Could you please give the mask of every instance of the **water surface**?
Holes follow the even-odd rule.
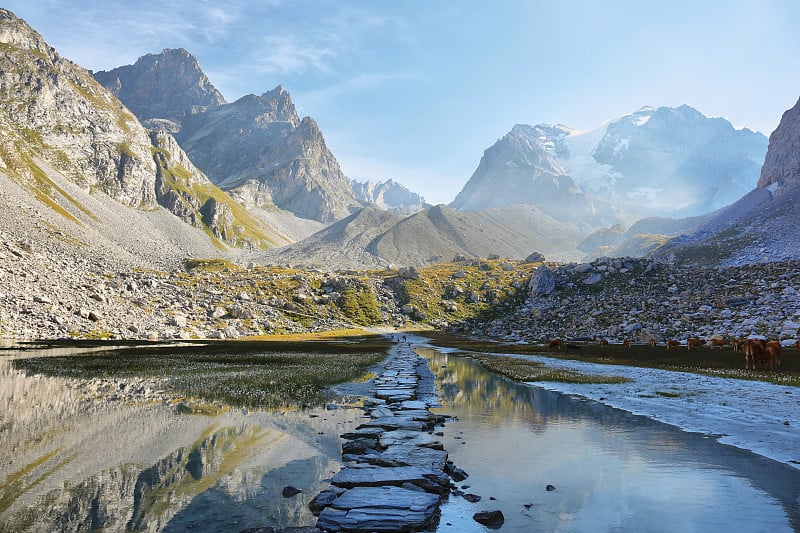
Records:
[[[0,531],[190,531],[238,531],[247,527],[308,525],[317,522],[306,505],[341,467],[340,434],[357,426],[363,414],[360,409],[250,410],[222,406],[208,414],[195,414],[180,404],[160,399],[159,383],[146,380],[82,380],[31,375],[14,367],[9,356],[0,356]],[[17,353],[22,357],[74,354],[86,349],[57,349]],[[285,499],[281,493],[286,484],[302,489],[303,493]]]
[[[442,388],[442,411],[458,418],[444,427],[444,442],[451,460],[470,475],[461,485],[469,486],[463,492],[480,495],[483,500],[473,505],[454,495],[442,508],[442,517],[438,531],[482,531],[486,529],[470,520],[476,510],[502,509],[506,519],[502,531],[540,531],[739,532],[800,530],[800,471],[736,448],[719,443],[705,435],[684,432],[671,426],[590,401],[514,382],[489,373],[469,359],[425,349],[419,352],[428,358]],[[553,485],[555,490],[547,492],[546,485]]]

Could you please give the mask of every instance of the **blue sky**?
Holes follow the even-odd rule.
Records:
[[[474,171],[484,150],[518,123],[561,123],[585,131],[641,107],[690,105],[709,116],[724,116],[737,127],[748,127],[768,135],[800,95],[800,3],[795,0],[557,1],[520,0],[452,1],[245,0],[241,1],[172,0],[165,2],[118,0],[10,0],[1,5],[27,21],[64,56],[91,70],[105,70],[135,62],[139,56],[181,46],[195,55],[212,82],[230,102],[248,93],[262,94],[280,84],[290,91],[300,114],[315,118],[346,175],[356,179],[396,179],[434,203],[450,203]]]

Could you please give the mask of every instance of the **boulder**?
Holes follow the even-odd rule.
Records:
[[[553,273],[547,266],[541,265],[531,276],[528,286],[528,292],[531,297],[541,297],[549,295],[554,290],[556,281]]]

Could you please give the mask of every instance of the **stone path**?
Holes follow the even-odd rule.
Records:
[[[309,506],[318,517],[317,528],[333,532],[365,532],[418,531],[433,526],[438,521],[440,500],[451,491],[452,484],[450,473],[458,470],[447,459],[447,453],[433,432],[435,427],[444,423],[445,417],[431,413],[429,408],[437,406],[434,380],[426,359],[415,354],[409,344],[395,346],[382,375],[375,379],[371,397],[364,401],[369,420],[351,432],[342,435],[344,468],[331,479],[332,487],[316,496]]]

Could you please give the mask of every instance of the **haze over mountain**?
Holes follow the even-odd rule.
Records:
[[[685,105],[677,108],[645,108],[611,121],[594,131],[580,132],[561,125],[518,125],[486,151],[476,171],[450,206],[459,209],[478,209],[524,202],[536,205],[561,220],[570,219],[588,228],[595,229],[626,221],[626,215],[683,217],[700,215],[732,203],[754,187],[766,151],[767,141],[763,135],[746,129],[736,130],[726,119],[706,117],[691,107]]]
[[[582,235],[573,225],[565,224],[553,219],[533,206],[516,206],[472,212],[454,210],[443,204],[424,209],[408,217],[373,208],[366,208],[332,225],[304,240],[267,252],[264,257],[268,262],[285,263],[327,270],[334,268],[384,268],[390,266],[416,266],[451,261],[458,256],[470,259],[494,255],[514,259],[522,259],[535,251],[544,254],[548,259],[566,261],[579,259],[580,253],[574,248]]]
[[[717,212],[704,224],[687,236],[676,238],[656,251],[656,256],[664,260],[707,265],[738,265],[800,258],[800,229],[797,206],[800,201],[800,99],[793,107],[784,113],[779,125],[769,138],[769,146],[756,188],[749,192],[730,206]]]

